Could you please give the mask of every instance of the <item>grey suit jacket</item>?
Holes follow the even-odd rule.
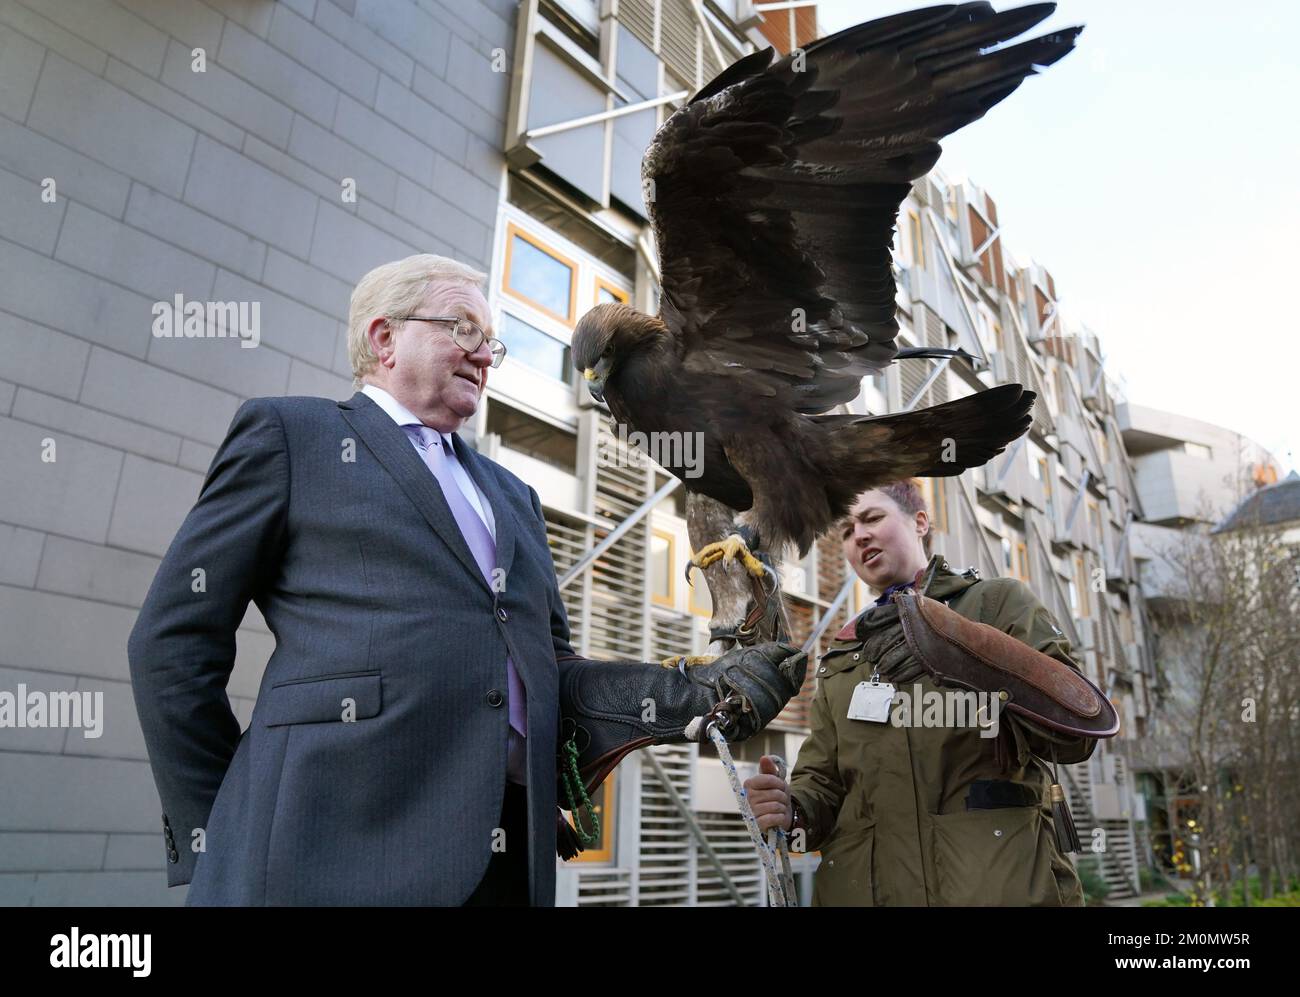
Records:
[[[401,429],[372,400],[359,392],[346,402],[294,397],[250,399],[238,411],[194,505],[158,570],[128,644],[134,694],[162,806],[168,885],[191,883],[187,904],[459,904],[469,896],[487,868],[505,789],[508,721],[506,658],[511,655],[527,691],[529,840],[505,845],[529,850],[532,903],[554,904],[555,785],[559,668],[582,662],[573,655],[538,496],[531,487],[454,436],[457,456],[493,505],[502,592],[484,579],[435,480]],[[276,637],[248,729],[241,732],[224,690],[235,659],[235,633],[252,599]]]

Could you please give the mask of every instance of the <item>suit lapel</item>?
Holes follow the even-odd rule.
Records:
[[[507,498],[498,485],[496,476],[487,465],[485,458],[467,445],[456,433],[451,433],[457,458],[491,505],[495,526],[496,558],[497,567],[506,578],[512,563],[516,544],[516,530],[515,519],[507,508]]]
[[[338,404],[345,419],[384,468],[397,482],[429,524],[448,546],[475,580],[486,588],[490,588],[466,542],[436,479],[421,459],[404,431],[367,395],[357,392],[352,398]],[[498,567],[505,567],[500,556],[502,531],[501,520],[509,518],[498,515]],[[485,493],[492,497],[492,493],[484,486]]]

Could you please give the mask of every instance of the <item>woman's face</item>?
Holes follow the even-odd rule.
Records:
[[[921,539],[928,531],[928,515],[922,510],[911,516],[905,512],[884,492],[872,489],[860,495],[848,516],[840,525],[844,555],[860,578],[869,586],[878,592],[892,585],[911,580],[927,563]]]

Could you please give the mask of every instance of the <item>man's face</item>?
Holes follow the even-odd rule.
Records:
[[[383,386],[426,425],[443,432],[453,432],[474,414],[485,387],[492,356],[486,341],[469,355],[452,338],[453,323],[405,321],[376,350],[385,373]],[[415,314],[425,316],[458,316],[475,323],[490,337],[494,334],[487,302],[479,289],[466,283],[430,287]]]
[[[919,569],[925,567],[925,555],[918,538],[928,530],[928,518],[924,512],[909,516],[885,493],[873,489],[860,495],[849,514],[839,525],[844,555],[860,578],[878,593],[893,584],[910,581]]]

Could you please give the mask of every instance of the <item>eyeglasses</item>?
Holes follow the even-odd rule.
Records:
[[[499,367],[507,352],[505,344],[499,338],[489,338],[479,326],[465,319],[454,316],[435,317],[407,316],[403,318],[395,318],[394,321],[453,322],[452,339],[467,355],[476,352],[480,345],[486,340],[492,356],[491,368]]]

